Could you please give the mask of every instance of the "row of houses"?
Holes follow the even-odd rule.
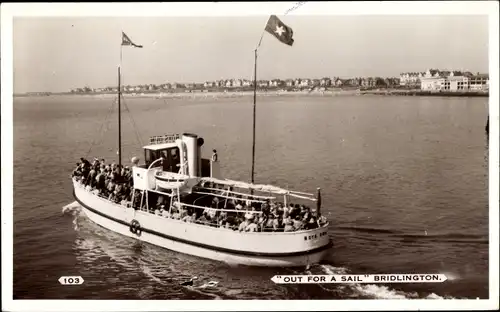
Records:
[[[257,87],[296,87],[300,88],[315,87],[331,87],[354,86],[392,86],[399,85],[399,78],[383,78],[379,77],[357,78],[344,79],[337,77],[330,78],[327,77],[320,79],[299,78],[282,80],[280,79],[264,80],[257,80]],[[236,79],[229,80],[209,81],[204,83],[204,88],[219,87],[224,87],[228,88],[253,86],[253,81]]]
[[[425,72],[419,72],[401,73],[400,78],[400,85],[410,87],[418,87],[423,90],[432,91],[465,91],[469,90],[474,91],[489,90],[489,74],[472,74],[471,72],[453,71],[433,69],[430,69]]]
[[[257,81],[257,87],[262,88],[300,88],[331,87],[380,87],[395,86],[400,85],[399,78],[391,78],[371,77],[363,78],[361,77],[345,79],[337,77],[330,78],[325,77],[321,79],[300,78],[281,80],[282,79],[260,80]],[[161,91],[168,90],[184,89],[189,90],[198,90],[220,88],[237,88],[254,87],[253,81],[245,79],[227,79],[225,80],[207,81],[203,83],[166,83],[158,85],[153,84],[132,86],[122,86],[122,91],[127,92]],[[117,92],[117,87],[93,88],[85,87],[71,90],[72,93],[103,92]]]

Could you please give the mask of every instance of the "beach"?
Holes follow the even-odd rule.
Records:
[[[489,91],[468,91],[464,92],[450,91],[430,91],[415,89],[372,89],[368,90],[356,89],[339,89],[341,88],[320,91],[316,90],[287,91],[285,90],[268,90],[266,91],[260,90],[256,92],[258,97],[277,96],[289,97],[308,96],[316,97],[321,95],[321,97],[374,95],[385,96],[432,96],[455,97],[489,97]],[[133,93],[127,92],[121,94],[126,98],[149,98],[162,99],[203,98],[207,99],[247,97],[255,95],[253,91],[232,91],[224,92],[220,91],[210,92],[153,92],[141,92]],[[45,95],[14,95],[17,96],[61,96],[101,98],[112,98],[116,97],[116,93],[53,93]]]

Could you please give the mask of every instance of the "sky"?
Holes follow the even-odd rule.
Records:
[[[117,67],[120,63],[121,30],[125,32],[133,42],[145,48],[122,47],[122,84],[159,84],[169,82],[201,82],[220,79],[242,78],[253,79],[254,53],[269,16],[257,16],[210,17],[13,17],[14,93],[41,91],[62,92],[75,88],[87,86],[95,88],[117,85]],[[278,17],[293,30],[294,43],[292,47],[281,43],[269,33],[264,33],[262,43],[258,50],[257,79],[343,77],[365,77],[369,76],[396,77],[403,71],[425,71],[430,68],[479,72],[488,72],[488,17],[480,15],[391,15],[320,16],[288,15]]]

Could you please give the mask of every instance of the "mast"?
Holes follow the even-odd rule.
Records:
[[[251,179],[252,185],[254,182],[254,178],[255,158],[255,142],[256,122],[256,99],[257,81],[256,77],[257,73],[257,49],[255,49],[254,54],[255,52],[254,69],[254,86],[253,107],[253,133],[252,154],[252,164]]]
[[[119,65],[118,70],[118,165],[120,169],[121,167],[121,69]]]

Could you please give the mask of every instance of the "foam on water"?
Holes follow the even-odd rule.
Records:
[[[67,205],[62,208],[62,213],[65,214],[69,214],[73,215],[80,210],[81,210],[81,205],[76,201],[73,202]]]
[[[326,264],[322,265],[320,265],[320,267],[325,273],[330,275],[341,274],[347,274],[348,270],[347,268],[340,267],[336,267]]]
[[[341,287],[346,287],[353,291],[358,296],[366,296],[371,297],[375,299],[418,299],[422,297],[416,292],[406,292],[398,290],[392,289],[387,286],[379,284],[347,284]],[[336,267],[326,264],[319,266],[326,274],[348,274],[349,270],[346,268],[342,268]],[[447,297],[442,297],[434,293],[432,293],[427,296],[422,298],[427,299],[454,299]],[[333,291],[333,290],[326,288],[319,284],[322,289],[329,291]],[[337,288],[338,291],[342,289]]]
[[[82,208],[80,204],[76,201],[73,202],[67,205],[62,208],[62,213],[71,215],[74,217],[72,222],[74,230],[77,231],[79,230],[78,219],[79,216],[82,210],[80,209]]]
[[[355,284],[352,286],[359,294],[372,297],[376,299],[403,299],[418,298],[418,293],[406,293],[402,291],[397,291],[389,288],[389,287],[382,285],[367,284],[367,285]]]

